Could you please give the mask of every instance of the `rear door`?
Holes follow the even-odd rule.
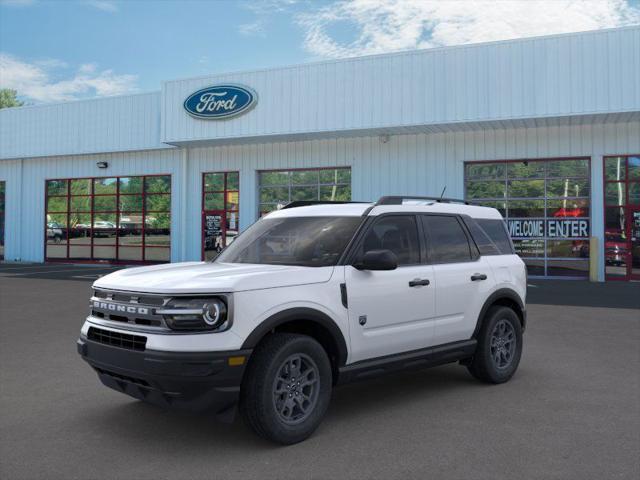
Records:
[[[438,345],[469,339],[474,331],[480,310],[495,282],[489,264],[480,256],[476,246],[471,239],[461,219],[455,215],[422,215],[421,218],[427,241],[429,259],[434,269],[436,305],[436,319],[434,323],[434,343]]]
[[[353,264],[367,251],[379,249],[391,250],[398,258],[398,268],[390,271],[361,271],[348,264],[345,268],[345,279],[347,290],[351,353],[350,360],[356,361],[424,348],[433,345],[435,306],[435,300],[433,284],[433,267],[423,263],[424,255],[420,239],[420,233],[417,216],[412,215],[385,215],[376,218],[365,233],[357,248]]]

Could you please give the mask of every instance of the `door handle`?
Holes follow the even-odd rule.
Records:
[[[427,279],[413,279],[415,280],[409,281],[409,287],[424,286],[426,286],[430,284],[430,281]]]
[[[485,274],[476,273],[471,276],[471,281],[478,281],[485,280],[487,279],[487,275]]]

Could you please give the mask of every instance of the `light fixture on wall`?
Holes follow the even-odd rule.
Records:
[[[101,169],[105,169],[108,168],[108,162],[98,162],[97,161],[96,166]]]

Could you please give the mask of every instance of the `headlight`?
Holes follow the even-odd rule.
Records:
[[[226,330],[230,325],[227,304],[223,298],[194,298],[188,299],[178,298],[174,298],[167,303],[162,309],[158,309],[156,313],[163,315],[165,321],[170,328],[176,330],[202,330],[219,331]]]

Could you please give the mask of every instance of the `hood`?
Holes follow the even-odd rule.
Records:
[[[216,263],[198,262],[186,262],[133,268],[126,268],[107,275],[94,282],[94,287],[117,290],[151,293],[185,294],[230,292],[272,288],[327,282],[330,278],[334,267],[307,267],[272,265]]]

